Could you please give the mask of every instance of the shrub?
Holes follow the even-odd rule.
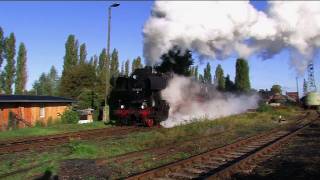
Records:
[[[260,104],[260,105],[257,109],[258,112],[269,112],[273,110],[273,108],[272,107],[268,105],[263,103],[264,104]]]
[[[61,116],[61,121],[62,123],[71,124],[75,124],[79,121],[79,117],[78,113],[70,109],[66,110]]]
[[[45,122],[42,120],[36,120],[35,125],[35,127],[45,127]]]

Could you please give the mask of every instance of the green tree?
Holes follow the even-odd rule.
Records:
[[[121,65],[121,69],[120,74],[123,76],[125,74],[124,69],[124,62],[122,60]]]
[[[4,37],[4,33],[1,27],[0,28],[0,66],[1,68],[4,58],[4,48],[5,44],[4,43],[5,41]]]
[[[198,77],[198,66],[196,66],[194,72],[195,81],[196,80],[200,79]]]
[[[132,74],[135,70],[136,69],[142,68],[143,67],[141,57],[139,56],[135,59],[133,59],[132,64],[131,72]]]
[[[114,49],[111,55],[110,69],[111,77],[114,76],[118,76],[119,74],[119,64],[118,53],[117,49]]]
[[[207,63],[206,68],[204,70],[204,75],[203,76],[205,84],[206,83],[211,84],[212,82],[211,67],[209,63]]]
[[[173,49],[169,50],[169,52],[161,56],[162,62],[159,66],[155,67],[158,72],[164,72],[162,73],[168,72],[172,72],[177,74],[186,76],[190,76],[190,68],[193,63],[192,55],[191,51],[187,50],[186,49],[183,53],[178,47],[174,47]]]
[[[81,93],[83,89],[94,90],[96,83],[96,75],[94,67],[89,63],[84,63],[86,64],[80,64],[74,67],[68,71],[67,77],[65,80],[64,90],[62,95],[66,97],[77,99],[78,97]]]
[[[216,85],[218,90],[223,91],[225,90],[225,82],[224,73],[222,68],[220,64],[219,64],[216,69],[215,73],[215,77],[214,78],[215,82],[214,82]]]
[[[249,73],[249,68],[248,64],[246,60],[239,58],[241,59],[237,59],[236,66],[236,72],[235,83],[235,87],[238,92],[249,92],[251,88],[250,84]]]
[[[229,74],[228,74],[225,79],[225,90],[231,92],[235,90],[235,86],[233,82],[233,81],[230,80],[230,78]]]
[[[271,89],[271,92],[274,94],[278,93],[281,94],[282,93],[282,89],[280,85],[273,85]]]
[[[16,70],[17,68],[15,83],[15,94],[24,94],[26,89],[27,75],[26,65],[27,59],[27,53],[26,48],[24,44],[25,43],[20,43],[19,50],[18,49],[17,66]]]
[[[60,79],[58,75],[58,73],[55,67],[56,66],[51,66],[48,76],[48,78],[50,83],[51,91],[50,89],[51,93],[52,94],[48,94],[50,95],[57,96],[58,94]]]
[[[199,74],[199,80],[201,83],[205,83],[205,80],[203,75],[201,74]]]
[[[14,33],[11,33],[9,37],[5,39],[5,57],[7,61],[7,63],[5,67],[5,93],[8,94],[12,94],[12,86],[14,81],[15,73],[15,59],[14,59],[16,51],[15,46],[16,39],[15,38]]]
[[[125,63],[125,68],[124,72],[125,76],[127,76],[128,78],[129,74],[129,65],[130,63],[129,58]]]
[[[308,86],[306,81],[304,78],[303,85],[303,91],[304,95],[307,95],[308,91]]]
[[[86,61],[87,55],[86,44],[84,43],[80,45],[80,56],[79,63],[84,64]]]
[[[78,42],[75,37],[74,35],[69,35],[67,40],[65,44],[65,52],[63,68],[60,86],[59,93],[60,95],[64,95],[69,93],[65,91],[68,90],[64,87],[68,86],[67,81],[68,83],[68,72],[73,69],[73,67],[77,65],[78,63]]]

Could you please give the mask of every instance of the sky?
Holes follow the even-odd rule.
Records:
[[[87,1],[50,1],[43,2],[37,1],[25,2],[21,1],[5,2],[0,0],[0,25],[3,29],[6,37],[10,32],[14,32],[17,40],[17,47],[20,42],[24,42],[27,49],[27,62],[28,76],[27,89],[31,89],[34,81],[38,79],[42,72],[47,73],[53,64],[61,74],[65,47],[65,42],[69,34],[74,34],[80,43],[87,43],[88,59],[95,54],[99,55],[102,49],[106,47],[107,37],[107,7],[113,2],[109,1],[95,1],[91,2]],[[144,24],[150,15],[153,1],[119,1],[121,5],[112,10],[111,43],[111,49],[116,48],[119,52],[119,57],[121,61],[130,60],[138,56],[143,56],[143,39],[142,32]],[[278,84],[282,85],[284,91],[296,91],[296,80],[297,74],[294,68],[290,64],[289,57],[287,52],[283,52],[269,60],[263,60],[254,56],[249,58],[251,86],[256,89],[269,89],[274,84]],[[200,60],[194,55],[195,63],[199,64],[201,71],[208,61],[212,65],[213,73],[218,64],[221,64],[225,74],[230,74],[231,78],[234,78],[235,72],[235,57],[222,61],[215,60],[213,61]],[[267,3],[263,1],[255,1],[251,2],[256,9],[264,11],[267,7]],[[302,92],[302,86],[303,76],[298,76],[300,93]],[[319,87],[317,76],[320,72],[315,71],[316,83]],[[319,69],[319,64],[315,61],[315,69]],[[4,63],[1,68],[3,69]]]

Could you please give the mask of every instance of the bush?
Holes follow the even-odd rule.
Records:
[[[61,116],[61,122],[63,123],[70,124],[74,124],[78,123],[79,119],[79,117],[78,113],[70,109],[66,110]]]
[[[44,121],[42,120],[36,120],[35,125],[35,127],[45,127],[46,125]]]
[[[258,112],[269,112],[273,110],[273,108],[272,107],[268,105],[263,103],[264,104],[260,104],[260,105],[257,109]]]

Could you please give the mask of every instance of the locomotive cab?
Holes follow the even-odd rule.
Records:
[[[128,125],[134,125],[132,124],[149,126],[150,127],[159,123],[164,120],[168,118],[169,107],[165,100],[161,100],[161,90],[165,88],[167,83],[167,79],[164,75],[152,72],[152,69],[147,67],[142,69],[136,69],[134,73],[129,77],[125,77],[121,76],[114,80],[113,87],[108,100],[109,108],[109,115],[111,120],[115,120],[117,124]]]

